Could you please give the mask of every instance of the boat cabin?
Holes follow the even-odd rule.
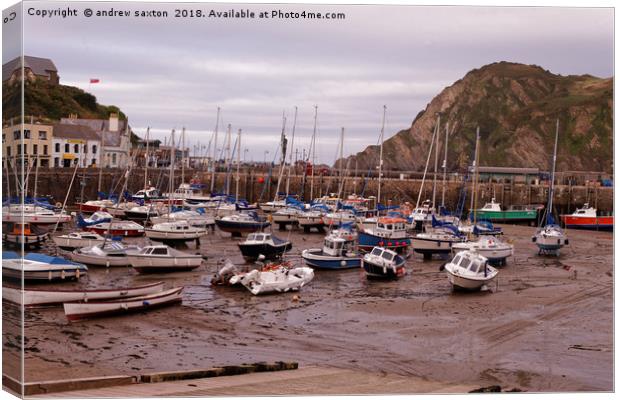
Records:
[[[330,256],[346,256],[350,253],[355,251],[355,243],[353,238],[345,236],[339,235],[330,234],[325,238],[323,248],[323,253]]]
[[[597,215],[597,210],[589,205],[589,203],[585,203],[583,207],[576,210],[572,215],[573,216],[588,217],[596,217]]]
[[[501,212],[501,204],[496,202],[495,198],[492,198],[491,202],[490,203],[486,203],[481,209],[481,211],[494,211]]]
[[[254,241],[257,242],[267,242],[272,241],[272,239],[271,234],[265,233],[249,233],[246,242]]]
[[[147,246],[142,249],[139,254],[142,255],[165,256],[169,255],[168,247],[163,245],[157,246],[158,245],[155,245],[151,246]]]
[[[384,262],[390,263],[394,261],[394,259],[398,256],[397,253],[389,249],[384,248],[380,247],[374,247],[371,253],[371,255],[381,258]]]
[[[451,262],[455,267],[460,269],[464,271],[468,271],[474,274],[486,274],[487,260],[483,257],[479,255],[468,252],[462,252],[457,254]]]
[[[153,187],[150,188],[141,190],[132,196],[134,198],[138,198],[142,199],[147,198],[157,198],[161,197],[160,191]]]
[[[373,233],[377,236],[385,238],[397,239],[398,238],[407,238],[406,225],[406,220],[399,218],[378,218],[376,226]]]

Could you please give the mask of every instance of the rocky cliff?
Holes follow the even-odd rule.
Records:
[[[557,168],[561,171],[598,171],[613,172],[613,78],[603,79],[588,75],[564,76],[554,74],[538,66],[499,62],[473,70],[437,95],[415,118],[410,128],[403,130],[384,142],[384,166],[393,170],[423,170],[438,115],[440,116],[440,152],[439,160],[443,160],[443,146],[446,124],[449,124],[448,155],[448,167],[450,171],[463,170],[473,157],[476,127],[480,125],[481,137],[480,165],[492,166],[535,167],[547,170],[553,149],[556,117],[560,119],[560,131]],[[352,166],[357,158],[359,168],[378,165],[378,146],[370,146],[362,152],[350,157]]]

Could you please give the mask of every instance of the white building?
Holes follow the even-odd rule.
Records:
[[[80,167],[97,166],[100,164],[101,144],[101,140],[100,136],[87,126],[75,125],[59,123],[53,125],[52,154],[52,167],[56,167],[65,168],[74,166],[78,163]]]
[[[127,120],[119,120],[117,113],[111,113],[109,119],[89,119],[67,118],[62,118],[60,123],[78,126],[84,126],[89,128],[103,138],[103,166],[107,168],[126,168],[129,162],[131,145],[130,138],[130,128]]]

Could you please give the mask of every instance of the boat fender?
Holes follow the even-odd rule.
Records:
[[[569,239],[566,238],[564,242],[565,245],[568,245],[569,243]]]
[[[346,262],[345,260],[341,260],[340,264],[343,268],[344,267],[346,266]]]
[[[55,206],[58,208],[61,208],[62,207],[62,203],[58,202],[56,204],[55,202]]]

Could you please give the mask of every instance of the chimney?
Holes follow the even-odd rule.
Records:
[[[119,123],[118,114],[116,113],[111,113],[109,117],[109,131],[116,132],[119,130]]]

